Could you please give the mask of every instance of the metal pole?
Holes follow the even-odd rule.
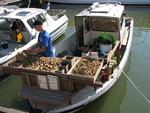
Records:
[[[28,0],[28,4],[27,8],[29,8],[31,3],[31,0]]]

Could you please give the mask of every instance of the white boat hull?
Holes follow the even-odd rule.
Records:
[[[47,112],[50,113],[55,113],[66,112],[64,113],[69,112],[74,112],[80,109],[89,103],[93,101],[101,96],[110,89],[119,78],[127,62],[130,52],[132,40],[133,30],[133,19],[131,22],[130,29],[130,33],[128,43],[126,47],[126,49],[123,57],[119,65],[114,71],[109,80],[109,81],[106,82],[103,86],[103,87],[98,88],[95,92],[94,87],[92,92],[91,89],[85,91],[84,94],[87,94],[82,96],[85,98],[80,101],[75,103],[76,104],[69,105],[69,106],[58,109],[51,111]]]
[[[51,2],[58,3],[62,3],[75,4],[91,4],[95,2],[108,2],[105,0],[64,0],[66,1],[58,0],[51,0]],[[115,1],[116,2],[117,1],[123,3],[121,4],[133,5],[131,4],[135,4],[138,5],[136,4],[143,5],[150,5],[150,1],[148,0],[141,0],[143,1],[139,0],[111,0],[112,2]]]

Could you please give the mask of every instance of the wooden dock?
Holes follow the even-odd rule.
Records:
[[[20,1],[22,0],[0,0],[0,6],[7,4],[10,4],[15,3]]]
[[[27,112],[26,112],[18,110],[11,108],[4,107],[0,106],[0,113],[29,113]]]

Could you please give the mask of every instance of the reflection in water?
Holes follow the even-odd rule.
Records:
[[[127,14],[131,16],[129,17],[133,17],[135,22],[135,26],[138,27],[150,28],[150,6],[145,6],[141,7],[143,6],[135,7],[131,6],[127,6],[126,9]]]
[[[135,27],[134,32],[132,47],[131,53],[132,51],[131,57],[130,66],[128,74],[130,77],[141,91],[149,98],[150,98],[150,87],[146,84],[148,84],[150,79],[149,72],[150,60],[148,60],[150,55],[150,52],[148,52],[150,48],[150,43],[149,45],[150,39],[150,30],[147,30],[140,27]],[[136,90],[131,84],[130,82],[127,82],[127,90],[124,101],[123,102],[122,107],[120,113],[126,113],[124,112],[133,113],[148,113],[150,112],[149,105],[144,99]]]
[[[126,78],[122,77],[124,76],[122,75],[115,84],[109,91],[99,98],[93,102],[88,105],[80,111],[76,112],[79,113],[120,113],[120,105],[122,105],[122,102],[124,98],[126,90],[126,85],[127,83],[126,80],[127,82]]]
[[[17,76],[11,76],[9,77],[2,82],[0,84],[0,106],[4,106],[8,107],[13,108],[24,110],[26,109],[27,110],[28,108],[26,102],[22,100],[22,99],[19,95],[19,93],[22,87],[22,81],[21,77]]]

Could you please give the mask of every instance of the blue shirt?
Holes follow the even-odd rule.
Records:
[[[51,37],[47,31],[42,31],[44,32],[40,32],[38,37],[38,41],[40,45],[39,45],[42,49],[43,47],[47,49],[45,51],[41,53],[43,55],[41,56],[50,57],[54,57],[55,55],[54,56],[54,51],[52,45]]]

